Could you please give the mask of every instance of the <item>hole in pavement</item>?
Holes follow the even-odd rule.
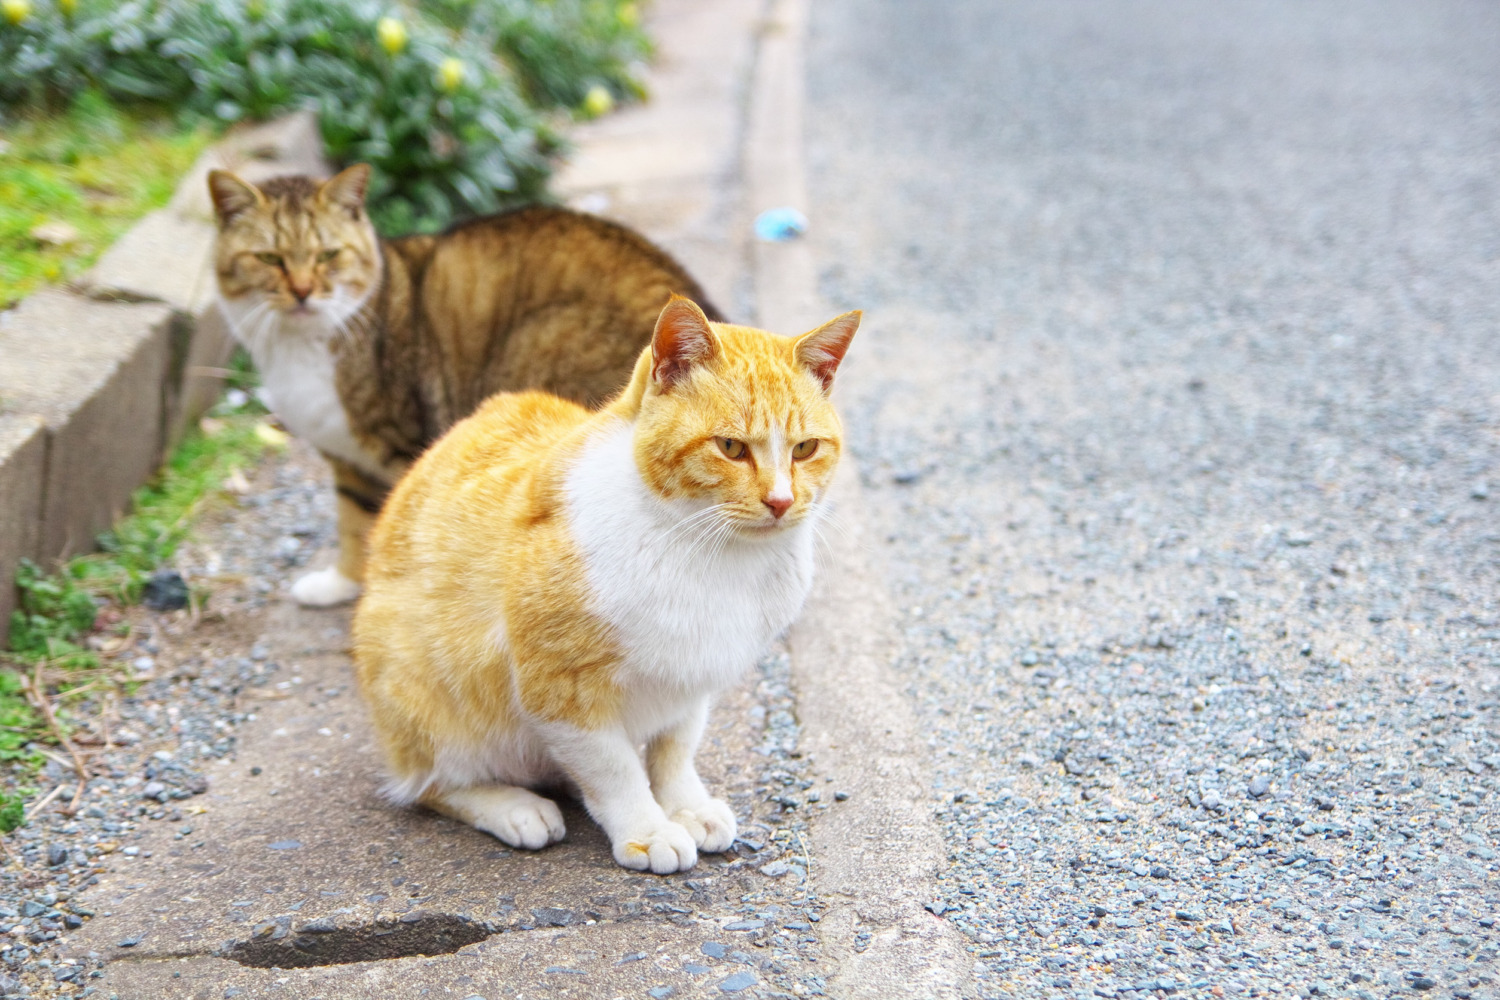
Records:
[[[237,942],[225,951],[224,956],[244,965],[261,968],[298,968],[417,956],[448,954],[489,937],[492,931],[483,924],[460,916],[445,914],[425,914],[418,917],[377,922],[361,926],[335,927],[330,922],[315,921],[295,931],[283,931],[279,940],[274,929],[248,941]]]

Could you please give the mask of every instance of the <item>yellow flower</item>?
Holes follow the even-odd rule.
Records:
[[[408,33],[403,23],[396,18],[387,16],[380,19],[377,24],[377,34],[380,45],[392,56],[399,54],[406,46],[408,38]]]
[[[438,82],[440,87],[444,92],[451,93],[459,89],[465,80],[466,68],[463,61],[455,57],[449,57],[444,59],[440,65],[438,73]]]
[[[0,11],[11,25],[18,25],[27,19],[31,13],[31,5],[29,0],[0,0]]]
[[[58,0],[58,7],[65,17],[71,18],[75,12],[77,4],[77,0]]]
[[[617,17],[620,24],[627,28],[634,28],[639,24],[640,16],[636,3],[628,2],[621,5],[617,12]]]
[[[595,85],[589,89],[582,103],[582,110],[587,117],[595,118],[607,113],[614,108],[614,98],[608,89],[601,85]]]

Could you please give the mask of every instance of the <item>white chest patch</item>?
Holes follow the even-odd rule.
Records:
[[[354,439],[336,387],[331,341],[335,332],[327,320],[316,314],[299,319],[274,313],[256,316],[256,306],[246,307],[221,299],[221,305],[237,338],[247,347],[260,374],[270,408],[291,432],[325,453],[378,476],[385,471]]]
[[[807,521],[765,537],[745,537],[730,529],[715,535],[717,521],[712,513],[693,518],[702,509],[666,502],[651,492],[640,477],[633,457],[631,428],[623,423],[588,442],[568,477],[568,517],[573,536],[582,551],[594,610],[613,626],[625,649],[628,669],[659,686],[687,695],[716,691],[733,684],[800,611],[812,584],[813,532]]]

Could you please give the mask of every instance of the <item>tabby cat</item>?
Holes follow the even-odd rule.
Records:
[[[623,387],[664,303],[675,292],[703,302],[702,289],[673,259],[642,237],[606,220],[552,207],[532,207],[462,223],[444,234],[379,239],[363,207],[369,168],[361,163],[324,182],[299,176],[271,179],[257,187],[221,170],[207,179],[220,225],[215,258],[220,300],[231,327],[260,371],[271,408],[288,428],[320,449],[334,469],[341,550],[336,566],[301,577],[291,591],[297,602],[321,607],[355,598],[363,573],[364,535],[391,486],[431,442],[495,391],[537,388],[591,406]]]
[[[429,449],[394,490],[371,534],[366,590],[353,619],[357,674],[391,773],[386,794],[397,804],[422,803],[519,847],[540,849],[566,833],[559,809],[532,789],[570,785],[606,832],[619,865],[661,873],[690,869],[699,852],[724,852],[736,836],[735,816],[723,801],[710,797],[693,764],[712,696],[744,674],[771,638],[790,624],[811,588],[815,532],[841,450],[841,424],[827,393],[861,317],[849,312],[796,339],[710,321],[695,304],[677,297],[666,306],[624,392],[597,413],[541,391],[496,395]]]

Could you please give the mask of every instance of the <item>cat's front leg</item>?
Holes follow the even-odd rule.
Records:
[[[305,607],[327,607],[350,602],[359,596],[364,575],[367,535],[388,491],[387,487],[345,462],[329,458],[334,474],[339,545],[339,555],[335,565],[303,575],[293,585],[291,591],[294,600]]]
[[[666,814],[688,830],[700,851],[718,853],[729,849],[738,831],[733,812],[724,801],[711,797],[697,773],[694,759],[707,719],[709,700],[704,698],[699,700],[679,723],[658,735],[647,745],[646,764],[653,793]]]
[[[623,867],[663,874],[688,870],[696,864],[697,852],[693,836],[682,825],[669,818],[655,798],[635,746],[620,726],[588,729],[554,721],[538,727],[552,757],[578,786],[588,810],[610,838],[614,859]]]

